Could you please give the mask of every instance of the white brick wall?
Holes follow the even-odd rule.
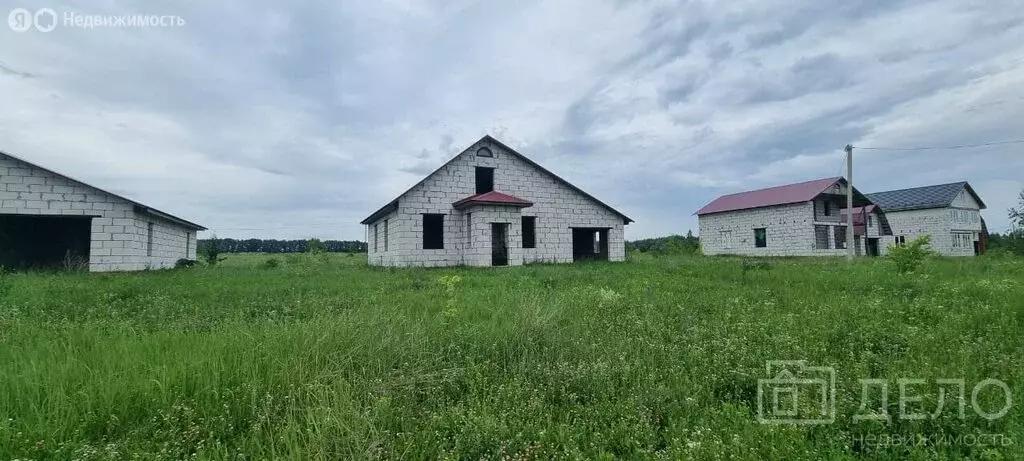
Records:
[[[368,226],[367,234],[370,245],[369,262],[374,265],[410,266],[490,265],[491,222],[509,222],[510,265],[543,261],[550,262],[572,262],[572,227],[609,228],[609,260],[620,261],[625,259],[623,218],[510,153],[483,139],[398,199],[400,208],[383,219],[389,219],[389,251],[374,251],[372,241],[374,223]],[[475,166],[495,167],[494,190],[529,200],[535,204],[531,207],[520,209],[509,207],[474,207],[462,210],[453,210],[451,203],[475,194]],[[426,250],[422,248],[422,213],[445,213],[444,250]],[[521,216],[536,216],[536,249],[521,249]],[[470,247],[465,234],[467,212],[473,214],[472,231],[474,238]],[[477,149],[486,145],[494,154],[493,158],[476,156]]]
[[[921,235],[931,235],[931,247],[942,255],[951,256],[974,256],[973,242],[979,240],[981,230],[980,215],[975,203],[973,208],[967,208],[973,204],[964,204],[964,207],[951,207],[917,210],[885,212],[893,232],[893,237],[883,237],[882,252],[887,251],[888,245],[893,243],[895,237],[904,236],[905,240],[909,241]],[[955,246],[953,233],[970,234],[970,240],[967,245]]]
[[[136,212],[134,204],[84,184],[69,180],[0,153],[0,214],[92,216],[89,271],[137,270],[172,267],[177,260],[182,258],[195,259],[196,245],[196,231],[151,215]],[[154,226],[152,255],[147,251],[148,237],[148,225],[151,221]]]
[[[820,213],[823,208],[819,202],[817,207],[821,221],[814,220],[815,206],[810,202],[799,203],[725,212],[699,216],[699,233],[703,253],[709,255],[732,254],[758,256],[837,256],[847,254],[845,249],[835,249],[834,225],[845,225],[839,222],[839,212],[837,208],[833,216],[825,217]],[[829,249],[816,249],[814,227],[817,224],[829,226]],[[766,247],[759,248],[755,246],[754,229],[766,228]]]

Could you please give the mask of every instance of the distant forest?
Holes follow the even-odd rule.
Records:
[[[693,235],[692,230],[687,232],[687,236],[677,235],[673,235],[665,237],[651,238],[625,242],[627,251],[649,252],[659,254],[686,254],[699,253],[699,238]]]
[[[214,239],[201,239],[197,242],[199,254],[204,254],[211,245],[215,245],[219,253],[302,253],[310,250],[310,241],[321,242],[327,252],[339,252],[358,253],[367,251],[367,243],[359,241],[314,240],[285,240],[263,239],[250,239],[240,240],[228,238],[218,238]]]

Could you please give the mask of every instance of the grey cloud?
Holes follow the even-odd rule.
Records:
[[[67,166],[89,167],[80,156],[95,156],[95,164],[121,165],[121,169],[86,171],[105,185],[220,229],[244,229],[250,236],[362,238],[358,221],[484,133],[494,133],[534,159],[638,220],[627,232],[629,238],[697,230],[691,213],[719,193],[836,173],[826,159],[847,142],[911,144],[985,141],[1015,136],[1023,94],[1010,83],[1024,78],[1019,58],[1024,17],[1012,0],[994,0],[965,9],[959,1],[870,0],[828,4],[811,0],[736,2],[724,9],[695,2],[530,2],[514,4],[430,2],[391,2],[291,4],[233,1],[172,5],[188,24],[181,29],[59,29],[47,35],[0,32],[0,104],[19,108],[19,114],[0,114],[0,133],[11,150],[33,152]],[[1000,194],[1021,184],[1006,172],[1022,169],[1015,150],[980,152],[992,161],[976,162],[952,155],[944,168],[921,168],[921,156],[858,152],[859,181],[867,190],[966,178]],[[140,1],[72,6],[84,14],[147,13],[155,7]],[[186,158],[191,171],[162,170],[152,165],[178,165]],[[944,116],[925,125],[914,120],[938,111]],[[993,216],[990,223],[998,229],[1006,220]]]

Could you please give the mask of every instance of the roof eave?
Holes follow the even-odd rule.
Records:
[[[374,223],[382,217],[392,212],[393,211],[397,210],[399,200],[395,199],[382,207],[376,211],[360,222],[360,224],[367,225]]]
[[[520,208],[525,208],[534,206],[532,202],[524,203],[520,203],[496,201],[476,200],[470,200],[466,201],[461,201],[453,203],[453,208],[460,209],[478,205],[499,206],[504,206]]]
[[[206,227],[168,214],[152,208],[141,205],[134,205],[134,211],[140,213],[149,214],[160,218],[177,224],[183,227],[187,227],[199,231],[209,230]]]

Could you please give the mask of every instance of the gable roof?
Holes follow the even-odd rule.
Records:
[[[62,174],[6,152],[0,150],[0,156],[4,156],[33,168],[46,172],[74,183],[82,185],[130,203],[134,206],[137,212],[150,214],[178,224],[182,226],[202,231],[208,229],[203,226],[161,211],[120,195],[105,190]]]
[[[474,195],[457,201],[452,204],[455,209],[476,205],[498,205],[518,207],[531,207],[534,203],[527,200],[507,194],[495,191],[491,191]]]
[[[965,181],[959,182],[887,191],[867,194],[870,200],[886,211],[899,211],[920,209],[939,208],[950,206],[960,192],[965,189],[970,193],[981,209],[986,209],[985,204],[969,184]]]
[[[695,213],[699,215],[704,215],[716,213],[811,201],[837,183],[846,184],[845,178],[840,177],[827,178],[731,194],[721,196],[706,205]],[[861,206],[869,203],[867,199],[854,188],[855,205]]]
[[[500,141],[489,135],[485,135],[479,140],[473,143],[466,149],[461,152],[403,192],[393,200],[364,219],[360,224],[370,224],[387,214],[398,208],[398,200],[403,196],[418,186],[466,152],[476,145],[483,141],[487,141],[493,143],[540,171],[550,176],[567,187],[586,197],[623,218],[625,225],[635,221],[608,205],[557,175],[548,170]]]

